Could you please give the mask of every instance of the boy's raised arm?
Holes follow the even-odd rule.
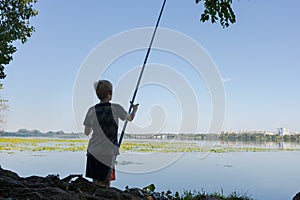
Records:
[[[133,121],[134,118],[139,105],[140,104],[137,104],[133,105],[132,109],[133,108],[131,113],[127,115],[127,116],[126,120],[131,121]]]

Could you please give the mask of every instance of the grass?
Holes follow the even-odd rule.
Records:
[[[238,192],[232,192],[232,193],[228,195],[224,195],[222,191],[221,193],[216,192],[212,194],[207,194],[207,193],[203,191],[204,192],[195,192],[187,191],[180,197],[175,198],[173,199],[180,200],[196,200],[201,199],[207,197],[213,197],[217,198],[221,200],[251,200],[253,199],[245,194],[246,193],[242,194],[243,193],[239,194]]]
[[[70,140],[70,139],[66,140],[62,139],[34,138],[0,138],[0,151],[81,151],[86,150],[87,146],[87,141],[85,140],[75,139]]]
[[[239,152],[259,152],[282,151],[299,151],[300,149],[287,149],[273,148],[251,147],[244,147],[222,146],[201,146],[197,145],[197,143],[181,141],[157,141],[151,140],[147,141],[145,140],[143,141],[124,141],[121,147],[121,151],[144,152],[160,152],[164,153],[173,152],[209,152],[216,153]],[[85,151],[87,148],[88,141],[84,139],[69,139],[35,138],[12,138],[0,137],[0,151],[5,151],[9,152],[16,151]]]
[[[209,194],[202,190],[202,192],[196,191],[185,191],[182,195],[177,192],[174,194],[170,191],[169,190],[165,192],[155,192],[155,186],[154,184],[150,184],[150,185],[143,188],[142,191],[147,195],[151,195],[155,197],[157,198],[155,199],[159,199],[180,200],[195,200],[208,199],[229,200],[254,200],[246,193],[240,192],[242,193],[234,192],[230,193],[232,194],[227,195],[226,196],[221,188],[221,193],[217,192],[210,194]],[[129,189],[127,185],[126,190],[128,190]]]

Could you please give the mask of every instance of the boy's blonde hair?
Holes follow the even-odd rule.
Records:
[[[108,80],[100,80],[94,84],[94,86],[96,93],[97,97],[101,100],[107,97],[112,91],[113,86],[112,85]]]

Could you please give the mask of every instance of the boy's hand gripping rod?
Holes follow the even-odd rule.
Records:
[[[160,20],[166,1],[167,0],[164,0],[159,16],[157,22],[151,39],[150,44],[147,51],[142,68],[139,76],[135,90],[131,102],[130,100],[130,105],[128,113],[131,113],[133,106],[137,93],[142,77],[147,61],[149,56],[152,45]],[[120,137],[118,145],[120,148],[123,138],[127,125],[128,121],[126,120],[123,127]]]

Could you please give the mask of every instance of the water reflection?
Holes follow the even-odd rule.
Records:
[[[279,142],[278,148],[279,146],[280,149],[284,149],[284,145],[285,147],[284,142]]]
[[[244,141],[220,141],[216,144],[220,147],[253,147],[260,148],[279,149],[283,149],[281,150],[288,149],[296,149],[294,150],[300,149],[300,143],[292,142],[286,142],[282,141],[276,142],[262,142]]]

